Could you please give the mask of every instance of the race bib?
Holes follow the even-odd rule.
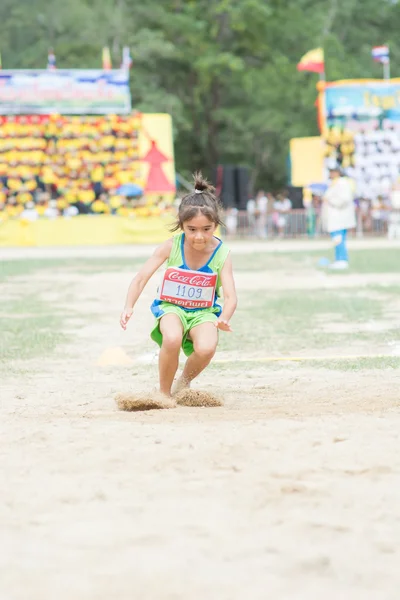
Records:
[[[214,304],[215,295],[217,280],[217,274],[213,273],[209,274],[196,271],[181,269],[177,267],[169,267],[165,272],[161,283],[159,296],[160,300],[169,302],[185,308],[197,309],[204,308],[211,308]]]

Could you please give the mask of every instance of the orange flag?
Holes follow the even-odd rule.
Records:
[[[102,56],[102,62],[103,68],[104,70],[108,70],[112,69],[112,64],[111,60],[110,49],[107,47],[103,47]]]

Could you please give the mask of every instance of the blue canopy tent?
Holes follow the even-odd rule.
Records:
[[[125,184],[120,186],[117,190],[117,194],[127,197],[137,197],[142,195],[143,193],[143,187],[142,189],[139,185],[133,184]]]

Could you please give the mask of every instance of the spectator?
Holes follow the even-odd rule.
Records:
[[[63,214],[63,216],[67,218],[69,218],[77,216],[79,213],[79,212],[76,206],[70,205],[69,205],[64,209]]]
[[[268,198],[263,190],[260,190],[257,195],[256,200],[256,210],[255,214],[256,218],[256,228],[257,236],[261,239],[265,239],[267,238]]]
[[[371,211],[372,207],[370,198],[363,197],[359,199],[358,206],[358,213],[359,217],[360,229],[362,233],[368,232],[368,233],[372,231],[372,224]]]
[[[381,232],[383,231],[384,225],[385,215],[383,197],[379,195],[372,200],[371,207],[372,227],[373,233]]]
[[[274,223],[276,228],[278,232],[279,237],[284,237],[286,225],[287,225],[287,216],[292,208],[292,204],[289,198],[286,197],[282,194],[278,194],[273,206],[274,210]]]
[[[91,211],[96,214],[110,214],[111,211],[110,208],[107,195],[102,193],[98,199],[93,201],[91,205]]]
[[[388,220],[388,238],[393,239],[395,238],[400,239],[400,182],[398,179],[391,191],[390,199],[391,205]]]
[[[250,235],[255,235],[256,233],[256,203],[254,199],[249,199],[246,206],[247,216],[249,231]]]
[[[317,233],[318,229],[318,225],[320,213],[321,199],[317,194],[311,194],[311,198],[307,205],[307,233],[309,237],[315,237]]]
[[[335,248],[335,262],[329,266],[334,269],[345,269],[349,267],[347,246],[346,242],[347,238],[347,231],[356,227],[355,208],[353,196],[353,190],[348,178],[342,177],[339,167],[334,167],[330,169],[330,175],[331,183],[324,195],[323,214],[323,219],[325,228],[331,235]]]
[[[230,207],[226,209],[225,225],[226,229],[227,237],[230,238],[235,236],[237,232],[238,218],[238,209],[234,207]]]
[[[105,174],[103,166],[97,163],[91,173],[91,181],[93,185],[93,189],[95,194],[97,200],[104,191],[102,183],[104,179]]]
[[[23,206],[19,205],[15,196],[11,194],[8,198],[6,205],[6,212],[8,217],[11,218],[19,217],[23,210]]]
[[[54,219],[58,217],[60,213],[57,207],[57,201],[55,200],[50,200],[47,207],[44,212],[44,216],[48,219]]]
[[[23,211],[21,212],[20,217],[23,220],[27,221],[32,222],[36,221],[39,217],[39,215],[37,211],[36,210],[35,205],[33,201],[30,201],[26,203],[26,204]]]

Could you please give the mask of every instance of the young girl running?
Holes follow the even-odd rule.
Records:
[[[182,374],[175,387],[174,393],[190,386],[190,382],[202,372],[214,356],[218,341],[218,330],[231,332],[230,320],[236,309],[237,301],[229,249],[214,234],[221,222],[219,202],[214,194],[215,190],[198,172],[194,177],[195,189],[181,200],[176,224],[171,231],[182,231],[159,246],[134,278],[129,287],[124,309],[120,318],[121,327],[125,330],[135,305],[147,282],[162,264],[167,260],[167,267],[158,291],[158,298],[153,302],[151,309],[156,319],[156,323],[150,337],[160,346],[159,363],[160,392],[168,397],[172,395],[171,389],[178,367],[181,347],[188,358]],[[223,291],[224,303],[223,309],[219,303],[221,286]]]

